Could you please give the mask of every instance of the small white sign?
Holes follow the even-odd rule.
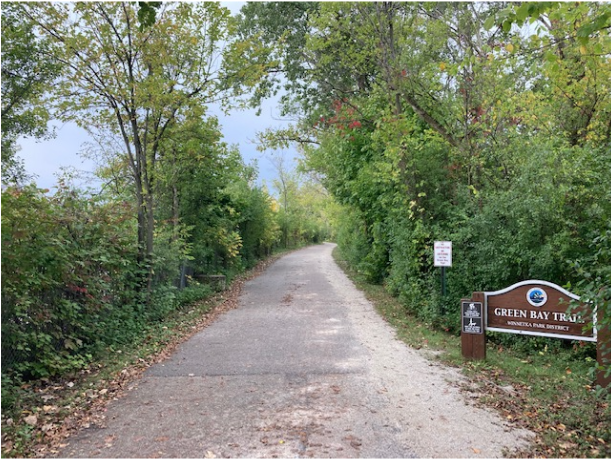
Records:
[[[435,241],[434,244],[434,267],[452,267],[452,242],[448,241]]]

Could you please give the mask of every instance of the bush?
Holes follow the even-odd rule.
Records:
[[[107,340],[113,340],[126,329],[124,320],[135,313],[132,306],[138,303],[136,280],[138,276],[130,217],[122,203],[104,203],[78,197],[76,193],[62,189],[51,199],[33,186],[20,189],[9,189],[2,193],[3,218],[2,223],[2,369],[4,373],[14,371],[26,378],[55,375],[84,366],[98,347]],[[122,329],[108,328],[109,323],[122,323]]]

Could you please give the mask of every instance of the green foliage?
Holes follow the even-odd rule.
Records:
[[[596,306],[598,314],[598,320],[596,326],[598,334],[603,334],[610,339],[599,344],[603,356],[611,356],[611,344],[610,340],[611,322],[611,230],[607,229],[595,237],[591,243],[592,253],[582,261],[574,261],[573,266],[580,278],[575,287],[581,295],[581,302]],[[594,371],[598,370],[604,372],[606,376],[611,376],[611,364],[610,360],[602,365],[595,363]],[[591,322],[587,322],[586,327],[590,329],[595,325]],[[610,384],[607,390],[610,395]]]
[[[151,2],[139,1],[138,19],[139,21],[141,30],[150,27],[154,24],[156,17],[156,10],[161,6],[161,2]]]
[[[250,104],[257,107],[265,98],[284,90],[291,90],[292,93],[299,92],[303,95],[303,104],[306,106],[321,93],[309,85],[307,76],[311,69],[303,59],[305,46],[309,31],[308,19],[320,9],[320,2],[246,2],[236,20],[237,24],[237,31],[242,41],[256,40],[264,46],[242,49],[242,54],[252,62],[258,62],[266,66],[266,71],[252,95]],[[288,95],[284,93],[281,97],[283,104],[290,104]],[[287,78],[282,79],[278,76],[281,71]],[[282,114],[288,112],[282,109]]]
[[[61,116],[85,126],[100,141],[99,172],[106,185],[95,197],[60,183],[54,196],[33,186],[9,187],[2,191],[2,408],[19,410],[21,386],[35,379],[62,378],[87,366],[106,352],[142,339],[143,330],[152,335],[162,334],[163,326],[155,327],[188,304],[212,295],[212,289],[195,281],[200,274],[224,274],[230,279],[280,247],[281,222],[288,222],[292,245],[321,241],[330,235],[331,226],[321,208],[331,200],[314,184],[300,184],[289,213],[280,212],[278,201],[263,187],[255,187],[256,170],[242,161],[239,151],[224,144],[217,118],[208,116],[206,104],[215,100],[238,105],[245,88],[256,86],[266,69],[268,48],[256,40],[240,41],[228,10],[216,4],[161,4],[155,1],[136,4],[2,4],[2,144],[3,178],[8,177],[18,135],[44,136],[50,109],[61,109]],[[66,73],[50,87],[60,68]],[[18,178],[13,167],[11,180]]]
[[[275,164],[279,178],[272,182],[276,192],[277,198],[272,204],[275,212],[275,220],[278,226],[280,243],[281,247],[286,248],[298,247],[309,244],[317,243],[327,240],[332,236],[330,219],[327,211],[331,198],[325,189],[318,183],[307,178],[300,172],[290,172],[285,169],[282,158],[277,158]]]
[[[60,71],[60,64],[49,57],[49,41],[35,35],[32,29],[32,24],[19,13],[19,4],[14,2],[3,2],[1,15],[2,23],[2,107],[1,111],[2,141],[1,155],[2,163],[2,183],[19,183],[23,181],[25,173],[16,155],[17,148],[16,139],[21,136],[31,136],[39,138],[49,135],[47,128],[47,122],[49,118],[49,107],[43,103],[45,93]]]
[[[513,4],[479,3],[326,3],[310,13],[302,64],[309,67],[306,86],[320,91],[315,103],[305,104],[305,92],[294,87],[285,106],[301,119],[294,127],[261,136],[266,145],[281,146],[297,140],[304,154],[305,169],[316,174],[344,210],[337,220],[337,241],[346,260],[369,281],[382,283],[403,302],[409,312],[425,323],[458,333],[457,309],[460,299],[480,290],[496,290],[525,279],[543,279],[562,285],[569,283],[604,306],[604,328],[610,323],[609,278],[604,275],[603,250],[588,243],[610,229],[611,186],[610,177],[610,4],[549,2]],[[447,296],[440,295],[439,272],[432,267],[432,247],[435,240],[452,240],[454,249],[454,266],[447,271]],[[499,341],[529,350],[542,343],[509,336]],[[278,46],[290,53],[292,44]]]
[[[118,330],[110,331],[105,327],[119,315],[124,316],[131,308],[137,296],[133,280],[139,269],[134,263],[135,247],[132,236],[133,225],[123,203],[107,203],[79,197],[76,192],[61,188],[51,199],[32,186],[20,189],[10,188],[2,193],[3,216],[2,223],[2,319],[3,371],[12,370],[26,377],[45,377],[81,367],[91,359],[91,354],[105,340],[113,340]]]

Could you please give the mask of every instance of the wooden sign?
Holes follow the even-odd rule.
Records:
[[[605,369],[611,363],[610,342],[610,329],[603,329],[597,332],[596,325],[596,313],[590,305],[584,304],[570,309],[571,302],[578,301],[579,297],[550,282],[535,280],[519,282],[502,290],[490,292],[473,292],[471,299],[461,299],[462,325],[461,338],[462,354],[466,359],[486,359],[486,331],[512,333],[566,339],[597,342],[597,360],[600,367],[597,373],[597,383],[604,388],[610,384],[610,375],[606,375]],[[593,323],[591,328],[585,327],[589,323]]]
[[[595,323],[594,312],[584,304],[568,311],[572,301],[578,301],[579,297],[554,284],[544,281],[530,280],[518,283],[500,291],[484,292],[487,312],[486,330],[491,331],[587,341],[596,341],[596,330],[592,328],[585,330],[586,323]]]

